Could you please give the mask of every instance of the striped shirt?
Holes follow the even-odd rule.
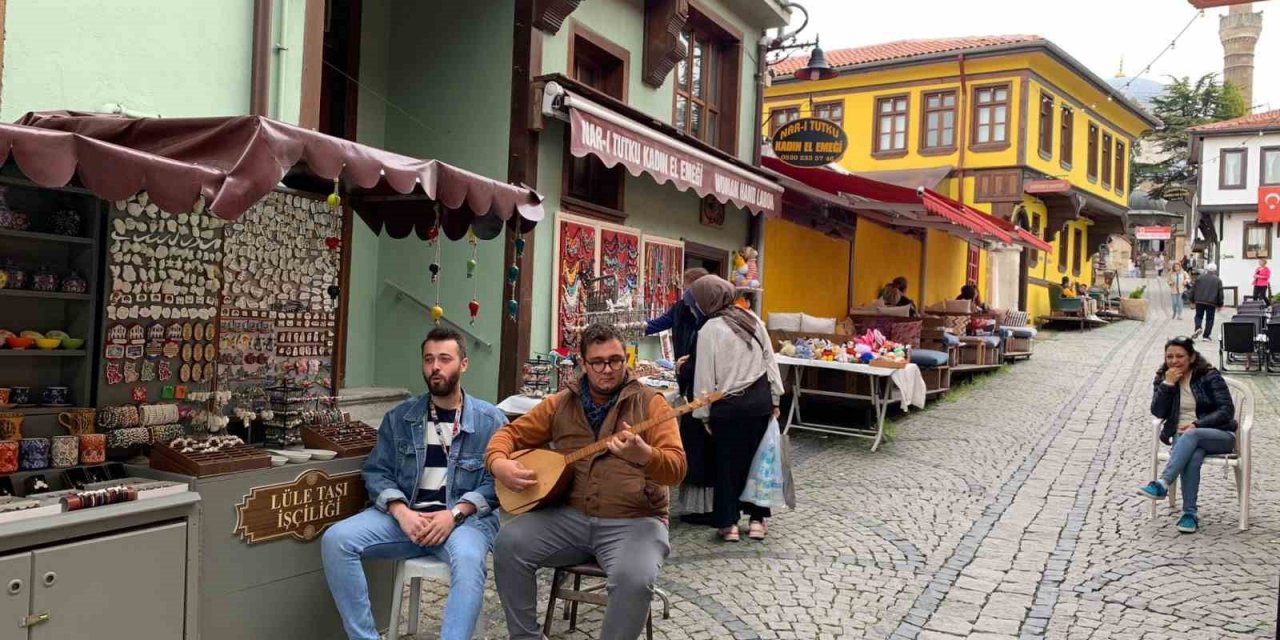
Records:
[[[455,420],[457,413],[456,409],[447,410],[436,407],[434,411],[438,423],[432,423],[427,415],[423,418],[425,451],[424,466],[413,506],[414,510],[427,512],[444,510],[447,505],[446,487],[447,467],[447,449],[451,445]]]

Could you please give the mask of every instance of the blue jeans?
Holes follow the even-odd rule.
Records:
[[[1174,438],[1172,450],[1170,457],[1161,477],[1167,484],[1172,483],[1175,478],[1180,477],[1182,485],[1183,512],[1197,516],[1197,504],[1201,465],[1206,455],[1230,453],[1234,451],[1236,435],[1232,432],[1209,428],[1194,428]]]
[[[1172,297],[1172,314],[1176,320],[1176,318],[1180,318],[1183,310],[1184,303],[1180,292],[1174,291]]]
[[[495,534],[486,523],[469,520],[454,530],[444,544],[431,547],[419,546],[410,541],[392,516],[372,507],[331,527],[323,536],[321,550],[326,579],[350,640],[378,640],[379,636],[371,609],[368,586],[360,559],[402,560],[430,554],[449,562],[451,574],[450,590],[444,610],[441,640],[470,640],[482,609],[486,575],[486,557]],[[399,600],[400,593],[392,595]]]

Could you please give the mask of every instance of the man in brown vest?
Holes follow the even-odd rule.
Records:
[[[504,524],[494,544],[495,578],[512,640],[538,640],[541,636],[536,617],[536,572],[539,567],[569,566],[595,559],[606,573],[610,600],[600,636],[601,640],[635,640],[642,633],[658,572],[669,552],[667,522],[669,487],[679,484],[685,474],[686,461],[675,418],[636,436],[628,427],[670,409],[663,397],[628,375],[623,338],[613,326],[594,324],[581,335],[581,363],[584,373],[578,385],[549,397],[524,416],[498,430],[485,452],[485,463],[498,482],[517,492],[535,484],[533,472],[508,456],[515,451],[552,445],[564,454],[609,437],[608,451],[575,463],[568,504],[531,512]]]

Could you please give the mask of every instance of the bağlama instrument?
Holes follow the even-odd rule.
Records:
[[[607,445],[613,434],[594,443],[567,454],[548,449],[528,449],[513,453],[508,459],[516,460],[536,474],[536,484],[518,492],[507,488],[501,481],[495,482],[497,496],[502,510],[510,514],[517,515],[556,503],[568,488],[572,477],[570,467],[575,463],[607,450]],[[631,432],[638,435],[660,424],[720,400],[723,396],[722,391],[708,393],[661,416],[648,419],[629,428]]]

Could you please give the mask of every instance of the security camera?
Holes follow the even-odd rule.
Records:
[[[919,197],[923,197],[925,194],[925,187],[921,186],[918,186],[916,190],[916,195]]]

